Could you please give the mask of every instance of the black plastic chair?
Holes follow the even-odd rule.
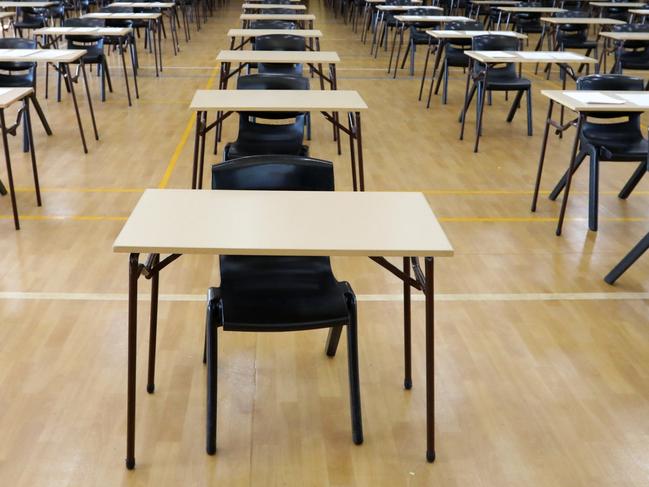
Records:
[[[303,145],[305,121],[305,113],[285,112],[241,112],[239,116],[239,130],[236,142],[226,144],[224,152],[224,161],[252,155],[279,154],[308,156],[308,147]],[[248,89],[261,90],[309,90],[309,79],[299,76],[291,76],[265,73],[242,76],[237,79],[237,89],[242,90]],[[293,123],[283,124],[268,124],[258,123],[257,119],[276,120],[294,119]]]
[[[578,49],[585,50],[585,55],[588,56],[594,51],[594,58],[598,58],[598,45],[597,40],[588,40],[589,26],[584,24],[562,24],[558,26],[556,38],[558,48],[563,51],[567,49]],[[554,16],[560,18],[575,18],[588,17],[587,13],[579,10],[573,11],[558,12]]]
[[[644,138],[640,122],[641,114],[637,112],[613,112],[591,112],[582,114],[587,118],[583,122],[579,142],[579,151],[576,157],[573,172],[577,170],[586,157],[590,157],[589,210],[589,229],[597,232],[598,222],[599,163],[603,161],[628,162],[641,162],[617,196],[625,200],[631,193],[647,171],[647,159],[649,151],[648,141]],[[645,83],[641,78],[612,74],[595,75],[583,76],[577,80],[577,90],[642,91]],[[568,175],[567,171],[551,192],[550,199],[555,200],[565,186]],[[608,120],[626,117],[626,121],[609,123]],[[596,123],[595,119],[604,123]]]
[[[51,135],[51,131],[39,102],[36,97],[36,78],[37,63],[33,62],[2,62],[0,65],[0,87],[5,88],[34,88],[34,96],[32,100],[35,110],[48,135]],[[0,49],[37,49],[37,41],[20,38],[0,38]],[[28,145],[28,131],[25,129],[24,138],[24,150],[27,151]],[[26,124],[26,114],[24,119]]]
[[[623,21],[628,23],[629,17],[629,12],[627,8],[607,7],[600,9],[602,10],[601,15],[602,17],[614,19]],[[627,2],[630,0],[608,0],[612,3],[622,3]]]
[[[540,19],[544,14],[527,12],[513,14],[512,18],[513,26],[515,31],[526,34],[535,33],[542,33],[542,27]],[[518,7],[542,7],[547,6],[542,2],[522,2],[516,5]]]
[[[438,77],[435,94],[437,94],[441,83],[443,79],[442,103],[446,105],[447,101],[448,77],[450,67],[469,68],[469,59],[464,52],[472,48],[472,39],[454,39],[447,42],[444,53],[444,60],[442,76]],[[463,22],[457,21],[452,21],[445,24],[445,30],[476,31],[484,30],[483,24],[478,21]]]
[[[224,331],[254,332],[274,332],[297,331],[330,328],[325,354],[334,357],[343,326],[347,325],[347,339],[352,437],[355,444],[361,444],[363,440],[360,387],[358,364],[356,297],[349,283],[337,281],[332,271],[329,257],[304,257],[232,256],[220,256],[220,286],[208,289],[206,328],[207,398],[207,434],[206,449],[208,454],[216,453],[217,400],[218,328],[222,327]],[[332,163],[305,157],[263,156],[245,158],[214,165],[212,169],[212,190],[271,190],[334,191],[334,175]]]
[[[295,22],[275,20],[258,20],[251,23],[250,26],[251,29],[284,29],[286,30],[297,29],[297,25]]]
[[[624,69],[639,70],[649,70],[649,41],[635,40],[624,41],[621,55],[616,55],[616,62],[613,68],[613,73],[621,74]],[[649,32],[649,24],[626,24],[622,25],[616,25],[612,27],[613,32]]]
[[[255,50],[273,51],[305,51],[306,47],[306,42],[304,37],[287,34],[275,34],[256,37],[254,47]],[[298,64],[258,63],[258,73],[275,73],[299,76],[303,73],[303,64]]]
[[[23,37],[23,30],[34,30],[47,26],[48,13],[47,9],[26,7],[18,7],[16,13],[17,20],[13,23],[14,30],[19,37]]]
[[[439,27],[439,23],[434,23],[422,21],[410,24],[409,29],[409,42],[401,65],[401,69],[404,68],[406,60],[410,53],[410,75],[414,75],[415,56],[416,46],[419,45],[428,45],[430,36],[426,34],[425,30]],[[421,8],[415,8],[405,12],[407,15],[418,16],[426,16],[433,15],[429,9]]]
[[[85,65],[96,65],[101,79],[101,100],[105,101],[106,97],[105,90],[105,86],[107,81],[109,90],[112,94],[112,86],[110,74],[104,49],[104,38],[94,35],[82,36],[66,36],[67,44],[67,49],[83,49],[87,51],[81,59]],[[80,18],[66,19],[63,23],[63,27],[104,27],[106,22],[102,19]],[[61,79],[62,75],[60,71],[58,73],[58,100],[60,100]]]
[[[482,118],[485,102],[485,96],[487,92],[500,91],[508,92],[513,91],[517,92],[513,103],[507,117],[507,123],[512,121],[520,104],[522,95],[526,93],[527,105],[527,132],[530,137],[533,133],[531,81],[519,75],[514,64],[505,62],[503,67],[489,66],[484,74],[485,67],[474,61],[472,75],[477,78],[466,98],[462,121],[462,138],[466,112],[473,97],[477,92],[477,114],[476,137],[474,152],[478,151],[479,138],[482,131]],[[472,50],[479,51],[517,51],[519,46],[519,40],[510,36],[496,35],[483,35],[474,37],[472,41]]]

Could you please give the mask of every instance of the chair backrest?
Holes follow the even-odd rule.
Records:
[[[309,90],[309,79],[301,76],[275,74],[265,73],[263,74],[255,74],[240,76],[237,80],[237,90]],[[256,117],[268,119],[284,119],[297,117],[303,115],[302,113],[288,112],[246,112],[241,115],[247,117]]]
[[[68,49],[84,49],[89,52],[85,56],[100,54],[103,50],[103,46],[104,42],[102,37],[93,35],[82,36],[66,36],[68,47]],[[88,28],[105,27],[105,19],[83,18],[70,18],[64,20],[62,25],[65,27],[86,27]]]
[[[644,81],[642,78],[618,74],[593,74],[578,78],[576,82],[577,90],[618,91],[644,91]],[[629,118],[629,124],[640,130],[640,114],[636,112],[623,112],[590,112],[586,115],[591,118],[600,118],[605,119],[627,117]]]
[[[287,29],[285,30],[297,29],[297,25],[295,22],[274,20],[258,20],[251,23],[251,28],[254,29]]]
[[[330,162],[303,156],[279,155],[261,155],[244,157],[212,165],[212,189],[243,190],[280,190],[303,191],[334,191],[334,175],[333,164]]]
[[[612,32],[649,32],[649,24],[632,23],[634,24],[624,24],[616,25],[612,26]],[[629,40],[624,42],[624,49],[631,49],[635,50],[644,48],[646,51],[649,47],[649,41],[637,40]]]
[[[519,40],[511,36],[492,34],[476,36],[472,39],[472,50],[481,51],[517,51],[519,48]],[[489,67],[489,71],[497,71],[500,73],[507,73],[513,76],[517,77],[516,68],[514,64],[510,63],[506,63],[504,67]],[[477,62],[474,66],[474,72],[477,74],[481,69]]]
[[[560,24],[558,27],[558,40],[560,41],[564,38],[573,38],[578,37],[584,40],[587,38],[588,32],[590,26],[586,24]],[[555,13],[553,17],[562,18],[577,18],[590,17],[589,13],[581,10],[567,10],[569,11]]]
[[[264,13],[267,14],[282,14],[291,15],[296,13],[295,10],[291,9],[281,8],[267,8],[269,9],[264,9]]]
[[[20,21],[24,23],[28,23],[39,24],[43,26],[46,25],[47,19],[47,10],[42,8],[22,7],[18,7],[16,14]]]
[[[304,51],[306,48],[306,42],[304,37],[287,34],[272,34],[274,35],[257,36],[255,42],[255,49],[258,50],[281,51]]]
[[[475,20],[466,22],[460,21],[452,21],[445,24],[444,30],[472,31],[480,31],[485,29],[482,22]],[[453,39],[449,41],[449,44],[453,46],[464,47],[472,45],[472,39]]]
[[[36,41],[22,38],[0,38],[0,49],[37,49],[37,45]],[[25,71],[36,67],[36,63],[18,62],[5,62],[0,64],[0,70],[7,71]]]

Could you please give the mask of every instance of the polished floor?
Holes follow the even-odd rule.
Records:
[[[27,156],[20,153],[20,140],[11,140],[22,230],[13,230],[9,198],[0,198],[0,486],[8,486],[414,486],[645,486],[649,484],[649,258],[642,259],[612,288],[602,277],[648,229],[649,181],[643,181],[628,201],[618,200],[617,192],[634,168],[624,163],[605,163],[602,169],[599,232],[587,230],[587,168],[578,172],[562,238],[554,235],[559,205],[545,197],[566,165],[572,137],[551,139],[539,210],[535,215],[529,209],[547,102],[539,90],[560,87],[556,72],[549,81],[525,69],[534,86],[534,137],[527,137],[523,112],[510,125],[504,121],[509,105],[499,93],[487,109],[480,153],[473,154],[473,112],[466,141],[459,141],[457,117],[465,86],[462,71],[454,71],[447,106],[435,96],[429,110],[417,99],[424,49],[418,49],[416,77],[402,70],[396,80],[386,75],[387,55],[370,58],[368,45],[316,0],[309,5],[324,36],[321,49],[339,51],[339,88],[358,90],[370,107],[363,120],[367,190],[424,191],[456,250],[454,258],[439,259],[436,268],[437,311],[436,334],[437,462],[425,463],[422,301],[414,302],[414,388],[402,390],[401,284],[366,258],[334,259],[337,278],[350,281],[359,297],[361,378],[365,443],[358,447],[351,442],[345,349],[332,361],[323,354],[326,332],[266,335],[228,333],[220,340],[218,454],[211,458],[204,451],[205,367],[201,364],[205,288],[218,282],[216,258],[184,256],[162,274],[156,394],[145,393],[146,326],[140,326],[135,471],[125,470],[127,258],[111,252],[112,242],[145,187],[188,188],[190,181],[194,118],[188,108],[194,90],[216,85],[215,55],[227,45],[225,31],[238,25],[239,5],[233,0],[173,55],[170,41],[163,42],[165,68],[159,79],[153,74],[153,57],[142,52],[139,100],[128,108],[117,55],[111,57],[114,92],[101,104],[96,77],[92,86],[101,140],[89,140],[89,154],[82,152],[70,98],[44,100],[43,71],[38,92],[55,134],[48,138],[36,124],[36,144],[44,201],[36,208]],[[311,155],[335,161],[337,189],[351,189],[347,147],[338,157],[327,121],[314,113]],[[236,122],[225,125],[224,140],[234,139]],[[88,134],[91,129],[84,102],[81,109]],[[140,306],[142,324],[149,307],[145,300]]]

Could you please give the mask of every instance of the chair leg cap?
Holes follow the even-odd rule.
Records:
[[[215,455],[216,453],[216,447],[214,446],[209,446],[205,448],[208,455]]]
[[[150,394],[154,393],[155,387],[155,385],[153,384],[147,384],[147,392]]]
[[[135,467],[135,459],[133,458],[129,459],[126,459],[125,464],[126,462],[126,468],[129,470],[133,470]]]
[[[404,387],[407,391],[408,390],[412,389],[412,380],[410,379],[405,379],[404,382]]]
[[[362,436],[359,438],[354,438],[353,440],[354,444],[359,445],[363,444],[364,438]]]
[[[428,450],[426,454],[427,460],[429,463],[433,463],[435,460],[436,456],[434,451]]]

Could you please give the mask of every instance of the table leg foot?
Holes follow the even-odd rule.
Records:
[[[427,460],[429,463],[433,463],[435,460],[436,456],[435,451],[429,450],[427,450],[426,455]]]
[[[135,459],[133,458],[127,458],[125,462],[126,464],[126,468],[129,470],[133,470],[135,467]]]
[[[408,379],[404,380],[404,387],[407,391],[408,390],[412,389],[412,381],[411,379]]]

